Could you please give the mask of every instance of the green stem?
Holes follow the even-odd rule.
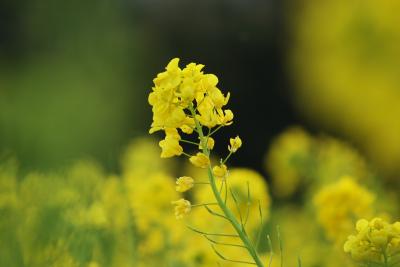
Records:
[[[225,164],[229,158],[230,158],[233,153],[231,151],[223,161],[222,164]]]
[[[388,258],[386,252],[386,250],[383,251],[384,262],[384,266],[386,267],[390,266],[388,264]]]
[[[183,139],[178,140],[181,141],[181,142],[190,144],[198,146],[199,144],[195,142]]]
[[[215,129],[213,131],[209,132],[207,136],[211,136],[215,133],[224,126],[222,125],[219,126]]]
[[[201,204],[192,204],[191,207],[200,207],[210,205],[218,205],[218,203],[203,203]]]
[[[258,267],[264,267],[255,249],[247,235],[242,228],[241,224],[239,223],[234,215],[231,210],[227,207],[222,198],[216,185],[216,180],[213,174],[212,169],[210,164],[208,167],[208,174],[211,187],[215,198],[219,206],[232,225],[242,241],[244,245],[255,262]],[[200,139],[201,144],[202,142],[203,152],[205,155],[209,156],[210,154],[209,150],[207,149],[206,140],[201,126],[199,122],[195,119],[196,126]],[[190,110],[194,119],[196,114],[193,106],[190,106]]]

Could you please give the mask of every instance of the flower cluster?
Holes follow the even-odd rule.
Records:
[[[375,218],[370,221],[363,219],[359,220],[356,224],[356,235],[350,235],[344,245],[344,251],[351,254],[352,258],[357,261],[365,263],[373,263],[377,265],[388,266],[398,261],[398,254],[400,251],[400,222],[396,222],[391,224],[380,218]]]
[[[231,110],[222,108],[228,103],[230,95],[224,96],[221,91],[217,88],[218,78],[212,74],[204,74],[202,70],[204,65],[192,63],[188,64],[183,70],[178,66],[179,58],[174,58],[168,64],[165,72],[159,73],[154,80],[154,86],[148,98],[149,103],[152,107],[153,115],[153,122],[151,126],[150,133],[160,130],[164,130],[166,135],[165,139],[159,142],[162,149],[161,157],[165,158],[182,155],[183,149],[179,143],[181,139],[178,129],[187,134],[191,134],[196,126],[195,119],[204,126],[211,128],[221,125],[228,125],[232,124],[233,114]],[[209,139],[207,143],[208,150],[213,148],[214,144],[213,139]],[[195,114],[191,113],[195,110]]]
[[[241,137],[230,138],[228,147],[228,154],[224,159],[220,159],[219,164],[213,166],[209,156],[216,142],[211,136],[224,126],[232,124],[233,114],[231,110],[223,108],[228,102],[230,94],[225,95],[217,88],[218,78],[212,74],[206,74],[202,72],[203,65],[190,63],[182,70],[178,65],[179,59],[175,58],[170,61],[165,72],[158,74],[154,81],[153,91],[149,94],[149,102],[152,107],[153,115],[153,122],[151,126],[150,133],[161,130],[165,131],[165,138],[158,143],[162,149],[161,158],[167,158],[182,155],[188,156],[190,163],[196,167],[207,170],[208,180],[198,182],[189,176],[182,176],[176,180],[176,191],[185,192],[193,188],[195,184],[202,184],[211,197],[210,201],[192,205],[190,201],[184,198],[171,202],[175,207],[175,215],[176,219],[182,219],[195,207],[205,207],[205,211],[213,216],[225,219],[224,223],[236,232],[236,234],[228,234],[229,237],[239,238],[243,244],[237,244],[237,240],[221,241],[213,239],[217,236],[228,236],[224,234],[216,235],[189,227],[195,232],[200,233],[210,242],[216,253],[221,259],[230,262],[254,264],[260,267],[264,266],[256,247],[251,239],[251,235],[247,235],[247,230],[255,231],[256,225],[260,228],[263,223],[262,209],[267,207],[261,204],[261,200],[257,202],[253,201],[250,192],[250,184],[249,177],[242,177],[248,179],[241,191],[236,188],[229,177],[229,172],[226,162],[242,145]],[[216,250],[215,244],[244,249],[242,260],[228,259]],[[249,219],[253,204],[258,209],[260,216],[260,222],[253,225],[253,221]],[[180,142],[193,145],[199,150],[194,154],[185,153]],[[181,134],[191,135],[193,132],[195,136],[194,141],[185,139]],[[234,213],[231,203],[233,203],[238,213]],[[245,171],[239,173],[247,176],[248,172]],[[258,189],[263,192],[262,183]],[[259,176],[255,175],[255,180],[259,180]]]
[[[158,143],[162,150],[161,155],[162,158],[168,158],[184,154],[189,156],[189,161],[195,166],[203,169],[207,168],[211,169],[216,178],[225,179],[228,174],[228,169],[225,162],[229,156],[237,151],[243,143],[239,137],[231,138],[228,147],[229,154],[227,158],[218,165],[211,168],[209,153],[214,147],[216,141],[210,136],[221,127],[232,124],[233,114],[231,110],[227,109],[223,109],[228,102],[230,94],[225,95],[217,88],[218,78],[212,74],[205,74],[202,70],[205,65],[191,63],[181,70],[178,64],[180,59],[174,58],[168,64],[165,71],[158,74],[154,81],[154,85],[148,99],[149,103],[152,107],[153,115],[153,122],[151,126],[150,133],[162,130],[165,132],[165,138]],[[188,200],[180,199],[171,203],[175,205],[175,212],[176,218],[180,219],[191,210],[191,204]],[[183,192],[190,190],[194,186],[195,182],[193,178],[188,176],[184,176],[177,179],[176,184],[176,191]],[[180,142],[194,144],[200,151],[193,155],[186,154],[183,149]],[[191,134],[196,131],[198,135],[198,142],[182,139],[181,134]],[[208,135],[203,134],[203,127],[208,128]]]
[[[295,126],[288,129],[274,139],[270,148],[265,158],[265,166],[267,171],[271,176],[271,180],[274,194],[278,197],[288,199],[299,194],[304,195],[319,188],[324,185],[334,182],[343,175],[348,175],[354,177],[359,182],[373,183],[372,179],[373,173],[362,156],[351,146],[345,142],[325,135],[312,135],[299,126]]]
[[[317,209],[318,221],[324,229],[328,238],[334,241],[342,242],[351,229],[354,223],[353,219],[357,218],[370,216],[372,212],[372,205],[376,196],[358,184],[350,176],[344,176],[337,182],[324,187],[314,196],[314,203]]]

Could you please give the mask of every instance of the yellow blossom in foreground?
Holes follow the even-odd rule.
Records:
[[[176,182],[176,191],[180,192],[184,192],[189,190],[190,189],[194,186],[194,182],[193,178],[192,178],[188,176],[181,176],[183,177],[179,177]]]
[[[174,205],[175,205],[175,217],[178,219],[182,219],[185,215],[189,213],[191,209],[191,202],[182,198],[180,200],[170,202]]]
[[[236,138],[230,138],[230,147],[228,144],[228,149],[231,153],[235,153],[242,145],[242,142],[240,138],[239,137],[239,136],[234,137]]]
[[[398,262],[400,249],[400,222],[396,222],[391,224],[380,218],[375,218],[370,221],[363,219],[359,220],[356,225],[356,235],[350,235],[345,243],[343,248],[346,253],[350,253],[353,259],[360,262],[382,264],[382,266],[394,266],[392,263]]]
[[[342,242],[351,230],[354,223],[354,218],[367,217],[372,214],[372,205],[375,199],[374,195],[366,189],[359,185],[350,176],[344,176],[337,182],[324,187],[318,192],[314,198],[314,204],[317,210],[318,221],[324,229],[328,238],[338,242]]]
[[[210,163],[210,162],[209,158],[203,153],[199,152],[194,156],[190,157],[190,162],[197,167],[204,168],[208,167]]]
[[[225,179],[228,173],[228,170],[226,165],[224,164],[219,165],[221,166],[217,166],[213,167],[213,170],[212,170],[215,177],[221,179]]]
[[[162,149],[161,158],[167,158],[181,155],[183,151],[183,148],[179,145],[180,136],[177,130],[173,128],[165,129],[166,135],[165,139],[159,142],[159,144]]]
[[[178,129],[187,134],[191,134],[195,126],[195,117],[201,125],[210,128],[221,125],[223,126],[232,124],[233,115],[232,111],[222,109],[228,103],[230,95],[229,93],[225,96],[217,86],[219,80],[215,75],[203,73],[202,69],[204,65],[192,63],[188,64],[183,70],[179,66],[179,58],[174,58],[168,64],[164,72],[158,74],[154,81],[154,86],[148,98],[148,102],[152,106],[153,116],[153,121],[149,132],[152,133],[161,130],[166,131],[166,138],[159,143],[162,148],[162,157],[170,157],[182,154],[182,148],[179,144],[180,139]],[[209,139],[207,145],[208,149],[212,149],[214,145],[213,139]],[[172,130],[176,131],[176,135],[171,135],[167,132]],[[195,109],[196,115],[189,114]]]
[[[211,137],[208,137],[207,140],[207,148],[208,150],[212,150],[213,149],[215,144],[215,140]],[[199,145],[199,149],[203,149],[201,142]]]
[[[222,119],[221,124],[224,125],[231,125],[232,123],[232,119],[233,121],[234,116],[233,112],[231,110],[227,109],[226,111],[225,109],[223,116],[220,115],[220,116]]]

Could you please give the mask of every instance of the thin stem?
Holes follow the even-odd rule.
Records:
[[[249,183],[247,180],[247,196],[246,211],[246,215],[244,225],[245,227],[248,221],[249,216],[250,204],[251,204],[250,199],[250,194]]]
[[[228,189],[227,179],[226,181],[225,179],[225,195],[224,202],[225,206],[227,203]]]
[[[242,241],[244,245],[247,249],[249,253],[254,260],[256,265],[259,267],[264,267],[255,249],[250,240],[244,231],[243,231],[241,226],[230,209],[226,205],[220,194],[216,185],[216,180],[213,174],[211,166],[209,164],[208,169],[208,174],[211,188],[216,199],[221,209],[225,215],[230,221],[232,225]],[[198,131],[200,139],[203,145],[202,144],[203,149],[203,153],[208,156],[210,154],[207,148],[206,144],[204,144],[205,138],[202,128],[199,122],[196,120],[195,115],[196,115],[192,104],[189,108],[195,120],[196,127]]]
[[[271,239],[269,235],[267,235],[268,244],[270,248],[270,257],[268,267],[271,267],[272,263],[273,256],[274,252],[273,254],[273,249]]]
[[[232,198],[234,201],[237,211],[238,212],[240,221],[242,228],[243,232],[245,230],[244,227],[242,216],[239,205],[238,204],[236,197],[233,192],[231,188],[230,187],[230,191]]]
[[[222,180],[221,185],[219,191],[220,194],[222,194],[223,184],[224,186],[224,180]]]
[[[229,158],[230,158],[233,153],[234,152],[230,152],[227,156],[222,162],[222,164],[225,164]]]
[[[388,257],[386,251],[387,250],[383,250],[382,252],[384,259],[384,266],[386,267],[390,266],[388,264]]]
[[[246,248],[245,246],[237,244],[233,244],[221,242],[214,240],[205,235],[204,236],[205,238],[212,243],[217,245],[232,246],[237,247]]]
[[[231,237],[239,237],[238,235],[234,234],[228,234],[222,233],[224,234],[218,233],[209,233],[198,230],[188,225],[186,225],[189,229],[197,233],[204,235],[210,236],[214,236]]]
[[[227,217],[223,215],[216,212],[215,212],[209,208],[207,207],[209,206],[204,206],[209,213],[215,216],[220,217],[229,221],[230,221]]]
[[[180,139],[180,141],[186,143],[198,146],[199,144],[195,142],[183,139]]]
[[[259,211],[260,221],[260,227],[258,231],[257,239],[256,244],[256,250],[258,247],[260,242],[261,236],[263,225],[263,217],[262,212],[260,199],[258,202],[259,206],[258,204]],[[272,246],[271,249],[272,251]]]
[[[189,154],[183,151],[182,150],[182,154],[190,158],[191,157],[193,156]]]
[[[209,132],[207,136],[211,136],[224,126],[225,125],[221,125],[219,126],[215,129],[213,131]]]
[[[283,248],[281,236],[280,232],[280,228],[281,227],[277,226],[277,232],[279,244],[280,253],[280,257],[281,263],[280,261],[280,266],[283,267]]]
[[[204,203],[202,204],[192,204],[191,207],[199,207],[213,205],[218,205],[218,203]]]
[[[196,113],[196,112],[198,108],[203,102],[205,98],[205,96],[199,103],[198,102],[196,106],[194,109],[193,104],[191,104],[190,109],[191,112],[193,108],[194,113]],[[195,114],[192,116],[195,118]]]
[[[216,249],[214,245],[211,245],[215,253],[222,259],[226,261],[245,264],[257,265],[257,264],[253,262],[249,262],[245,261],[235,260],[229,259],[224,256],[219,252]]]

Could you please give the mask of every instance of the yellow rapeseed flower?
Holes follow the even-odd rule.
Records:
[[[181,139],[179,134],[177,130],[174,128],[166,128],[165,131],[166,135],[165,139],[159,142],[159,145],[162,149],[161,158],[167,158],[181,155],[184,149],[180,146],[179,141]]]
[[[274,195],[280,198],[284,198],[292,196],[301,189],[302,185],[307,184],[310,175],[307,167],[312,156],[311,151],[313,151],[314,139],[305,130],[299,127],[291,127],[275,138],[274,139],[265,157],[265,164],[267,172],[270,174]]]
[[[230,110],[228,109],[223,112],[219,113],[219,117],[221,121],[221,124],[224,125],[231,125],[232,123],[232,119],[233,121],[234,116],[233,112]]]
[[[178,156],[182,154],[183,150],[179,143],[179,140],[169,136],[166,136],[165,139],[159,142],[159,145],[162,149],[161,158],[167,158],[175,156]]]
[[[372,206],[376,196],[355,182],[353,178],[348,176],[344,176],[337,182],[324,187],[314,196],[314,204],[317,209],[317,214],[319,222],[326,232],[327,237],[333,241],[342,242],[350,231],[354,222],[354,218],[367,217],[373,213]]]
[[[208,150],[212,150],[213,149],[215,144],[215,140],[211,137],[208,137],[207,140],[207,148]],[[203,149],[201,142],[199,145],[199,149]]]
[[[194,185],[194,180],[192,177],[186,176],[181,176],[183,177],[179,177],[176,181],[176,191],[179,192],[183,192],[187,191],[193,187]]]
[[[178,219],[182,219],[185,215],[189,213],[191,209],[191,202],[182,198],[180,200],[170,202],[174,205],[175,205],[175,217]]]
[[[214,176],[221,179],[225,179],[226,178],[228,174],[228,170],[226,165],[224,164],[219,165],[221,166],[214,166],[212,171],[213,171]]]
[[[396,262],[399,257],[395,258],[400,251],[400,222],[396,222],[391,224],[380,218],[375,218],[370,221],[363,219],[359,220],[356,224],[356,235],[350,235],[345,243],[343,247],[345,252],[350,254],[355,261],[366,263],[379,263],[383,266],[394,266],[391,262],[392,260]],[[385,263],[386,259],[388,262]]]
[[[202,70],[204,65],[192,63],[188,64],[183,70],[179,66],[179,58],[174,58],[168,64],[165,71],[158,74],[154,81],[154,86],[148,98],[148,102],[152,106],[153,116],[153,121],[151,126],[150,133],[161,130],[166,131],[166,139],[159,145],[163,148],[162,157],[170,157],[182,154],[182,149],[179,144],[179,138],[171,137],[167,132],[174,129],[179,136],[178,129],[185,133],[191,134],[195,126],[195,117],[201,125],[210,128],[220,125],[228,125],[232,123],[233,115],[232,111],[228,110],[223,110],[223,106],[228,103],[230,95],[229,92],[225,97],[218,87],[217,89],[218,79],[214,74],[204,74]],[[196,114],[194,118],[189,110],[196,106]],[[212,138],[208,145],[210,150],[213,147]]]
[[[191,156],[189,159],[191,163],[197,167],[203,168],[207,168],[210,164],[210,162],[209,157],[204,154],[205,153],[198,152],[195,156]]]
[[[258,220],[254,223],[249,214],[255,206],[262,210],[269,206],[269,197],[267,202],[261,201],[264,198],[257,193],[265,192],[266,187],[263,183],[263,178],[256,173],[247,171],[239,172],[238,177],[246,179],[243,187],[233,183],[237,180],[243,182],[242,179],[231,179],[229,187],[225,180],[228,172],[225,163],[231,155],[237,151],[242,145],[242,140],[238,137],[230,139],[229,154],[222,162],[220,166],[212,167],[210,160],[210,152],[216,143],[211,136],[222,127],[231,124],[234,116],[232,110],[222,108],[229,102],[230,93],[224,95],[218,87],[218,78],[213,74],[204,74],[201,69],[205,66],[192,63],[188,64],[183,70],[179,68],[179,59],[174,58],[167,66],[165,71],[157,75],[151,92],[148,99],[153,111],[153,121],[149,133],[161,130],[165,131],[166,137],[160,144],[162,150],[161,157],[170,157],[182,154],[187,155],[180,146],[179,142],[195,145],[204,153],[198,152],[194,156],[190,156],[189,160],[195,167],[208,168],[209,182],[201,182],[201,184],[209,184],[207,192],[212,194],[212,200],[193,205],[187,200],[182,198],[171,203],[175,206],[175,217],[180,220],[194,207],[215,204],[219,206],[230,223],[234,228],[247,250],[242,251],[243,255],[236,252],[228,253],[237,257],[243,262],[254,260],[257,266],[262,266],[261,260],[242,226],[247,225],[246,231],[253,232],[260,224]],[[237,213],[228,211],[233,209],[226,199],[224,203],[220,201],[222,190],[215,190],[218,183],[225,183],[225,199],[228,195],[228,187],[236,204]],[[185,192],[193,187],[194,182],[191,177],[184,176],[177,179],[176,184],[176,191]],[[202,266],[208,266],[207,256],[201,251],[194,251],[196,262],[201,262]],[[188,134],[196,133],[200,142],[185,139],[181,139],[180,132]],[[250,195],[250,184],[253,184],[252,179],[258,185],[255,194]],[[241,215],[248,211],[244,223]],[[260,201],[252,201],[253,196],[257,197]],[[239,221],[239,216],[242,229],[238,229]],[[208,224],[208,220],[200,220]]]
[[[239,137],[239,136],[234,137],[236,138],[230,138],[230,145],[228,145],[228,149],[231,153],[235,153],[242,145],[242,141]]]

